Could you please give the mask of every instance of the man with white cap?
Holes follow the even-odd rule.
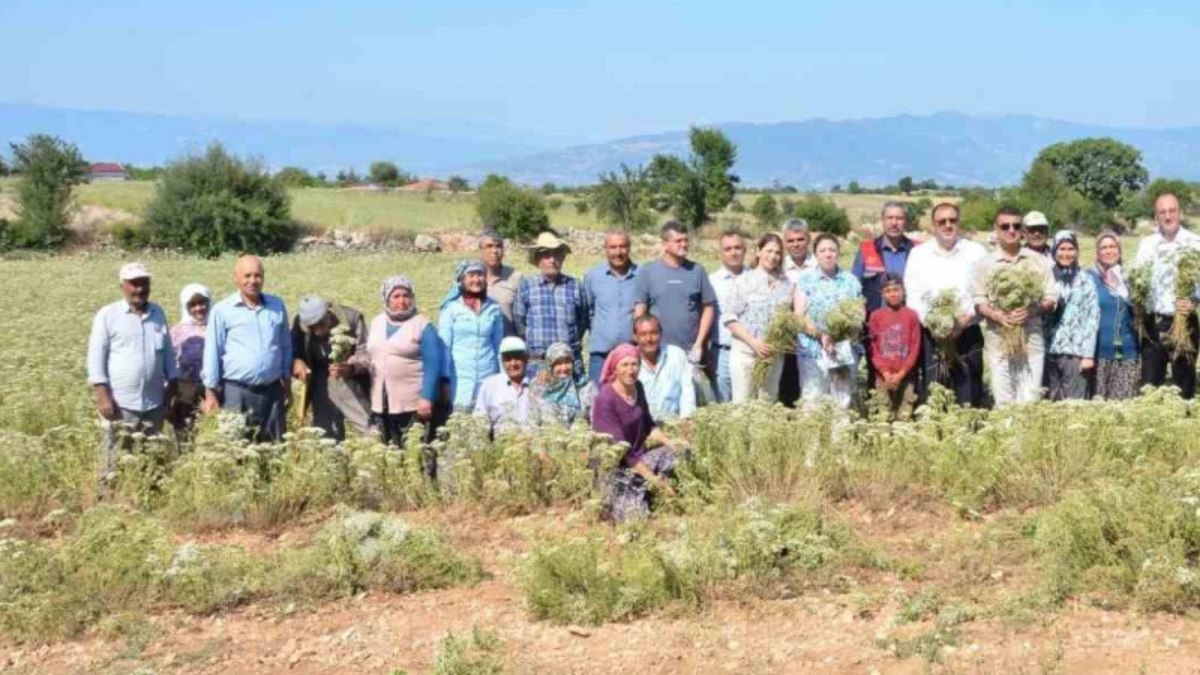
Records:
[[[233,280],[238,290],[216,304],[211,312],[202,368],[202,380],[206,390],[204,412],[211,413],[220,408],[246,415],[249,438],[259,441],[280,441],[285,431],[286,412],[291,396],[292,346],[286,307],[281,298],[262,292],[265,278],[263,263],[257,256],[247,254],[239,257],[235,265]]]
[[[328,437],[344,441],[347,423],[361,435],[369,431],[369,357],[367,353],[367,328],[362,314],[356,309],[337,304],[318,295],[301,296],[291,331],[293,359],[292,377],[306,382],[307,392],[305,400],[312,410],[311,426],[323,429]]]
[[[501,341],[499,350],[502,372],[484,378],[475,402],[474,415],[488,419],[493,431],[502,426],[524,427],[529,423],[530,400],[530,379],[528,371],[529,353],[525,341],[518,337],[508,336]]]
[[[1048,258],[1052,258],[1053,254],[1049,241],[1050,224],[1045,214],[1039,211],[1030,211],[1022,218],[1022,231],[1025,247]]]
[[[590,312],[587,298],[581,283],[573,277],[562,273],[563,262],[570,251],[569,246],[552,232],[541,232],[530,250],[531,261],[537,266],[539,274],[521,278],[513,309],[513,314],[518,336],[524,338],[530,358],[542,360],[549,346],[557,342],[567,343],[573,353],[575,378],[582,380],[585,372],[583,357],[583,336],[590,326]]]
[[[89,384],[93,387],[96,406],[105,430],[105,446],[99,475],[102,485],[113,478],[119,429],[122,424],[149,435],[159,434],[168,408],[174,398],[178,375],[167,319],[161,307],[149,301],[152,276],[143,264],[135,262],[123,265],[118,274],[123,299],[104,307],[95,314],[88,345],[87,364]]]

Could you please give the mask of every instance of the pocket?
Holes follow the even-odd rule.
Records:
[[[700,309],[702,302],[702,294],[698,290],[697,292],[689,294],[687,303],[689,311],[697,311]]]

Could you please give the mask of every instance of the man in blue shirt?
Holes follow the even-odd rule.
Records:
[[[885,273],[903,278],[909,255],[915,244],[905,233],[908,225],[907,211],[900,202],[890,201],[882,206],[881,217],[883,234],[876,238],[863,241],[852,265],[851,273],[859,279],[865,299],[867,316],[883,306],[882,283]],[[874,389],[875,373],[870,356],[870,350],[866,348],[867,384],[869,389]]]
[[[173,399],[178,377],[177,366],[165,314],[159,305],[149,302],[151,287],[150,272],[140,263],[131,263],[122,267],[119,273],[120,287],[124,298],[103,308],[95,315],[89,340],[87,358],[88,382],[92,385],[97,409],[105,429],[105,445],[99,476],[102,485],[111,479],[114,471],[120,424],[149,435],[158,435]]]
[[[630,260],[631,241],[629,235],[623,232],[615,231],[606,234],[604,247],[607,262],[595,266],[586,273],[583,280],[584,292],[588,302],[591,331],[588,341],[589,360],[588,371],[591,380],[598,385],[604,361],[608,354],[615,346],[632,341],[632,324],[638,266]]]
[[[257,256],[243,255],[235,262],[234,283],[239,290],[215,305],[209,320],[202,370],[202,380],[206,390],[204,412],[212,412],[220,408],[245,414],[251,438],[260,441],[279,441],[283,436],[290,397],[290,380],[293,361],[291,336],[285,304],[279,297],[263,293],[264,271],[262,262]]]

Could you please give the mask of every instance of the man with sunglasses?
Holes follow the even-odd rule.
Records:
[[[972,292],[977,314],[987,320],[984,353],[990,375],[992,396],[996,404],[1032,402],[1040,398],[1045,352],[1044,328],[1041,314],[1054,311],[1057,299],[1057,288],[1049,259],[1021,245],[1022,213],[1015,208],[1003,207],[993,220],[996,247],[976,265]],[[1009,311],[1000,310],[988,303],[987,280],[994,271],[1004,267],[1017,267],[1034,271],[1041,278],[1042,298],[1028,306]],[[1024,326],[1025,348],[1022,354],[1014,357],[1005,353],[1001,331],[1002,326]]]
[[[1030,211],[1022,218],[1022,231],[1026,248],[1051,260],[1053,255],[1049,240],[1049,234],[1050,226],[1047,218],[1041,211]]]
[[[921,401],[927,397],[930,385],[936,382],[954,391],[957,402],[962,406],[979,407],[983,404],[983,337],[971,298],[970,289],[975,265],[988,254],[983,246],[960,235],[960,208],[953,203],[943,202],[932,208],[933,238],[931,242],[912,248],[905,265],[904,278],[907,305],[916,311],[924,327],[932,299],[944,290],[954,290],[958,301],[955,335],[956,357],[952,363],[942,363],[940,352],[927,328],[922,329]]]

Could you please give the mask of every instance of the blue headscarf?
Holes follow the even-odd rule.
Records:
[[[458,263],[455,272],[455,280],[448,292],[443,298],[439,306],[439,312],[444,311],[448,305],[462,297],[462,283],[466,274],[472,272],[478,272],[486,275],[486,269],[481,261],[475,261],[463,260]],[[484,295],[486,295],[486,285],[485,287]]]

